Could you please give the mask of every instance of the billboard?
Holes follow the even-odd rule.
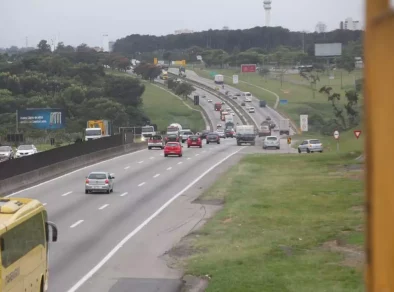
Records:
[[[63,109],[43,108],[36,109],[26,109],[18,111],[18,118],[19,124],[28,124],[37,129],[61,129],[65,127],[65,112]]]
[[[315,56],[318,57],[326,57],[341,56],[342,54],[342,44],[340,43],[321,43],[319,44],[315,44]]]
[[[178,60],[176,61],[172,61],[172,64],[175,65],[181,65],[185,66],[186,65],[186,61],[184,60]]]
[[[252,72],[256,72],[256,66],[257,68],[256,64],[242,64],[241,67],[241,72],[244,73]]]

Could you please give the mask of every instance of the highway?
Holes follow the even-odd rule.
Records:
[[[253,97],[251,103],[246,103],[245,109],[245,114],[247,114],[253,118],[255,122],[259,125],[265,120],[267,116],[270,116],[273,121],[278,125],[281,118],[280,114],[270,107],[260,108],[259,103],[259,98]],[[190,70],[186,70],[186,75],[188,79],[195,81],[209,87],[213,89],[218,86],[214,83],[213,79],[211,80],[198,76],[195,72]],[[241,91],[235,88],[225,84],[224,89],[219,85],[220,92],[224,93],[227,91],[234,95],[236,93],[241,93]],[[246,106],[251,106],[255,107],[255,113],[248,113],[246,110]],[[170,68],[169,71],[174,74],[178,74],[178,68]],[[240,105],[244,99],[239,97],[235,101]],[[292,135],[295,133],[291,129],[290,134]]]
[[[170,270],[163,262],[160,257],[190,231],[203,215],[199,207],[193,208],[189,200],[190,190],[207,174],[214,171],[215,167],[245,148],[236,146],[235,139],[222,139],[221,145],[204,144],[202,148],[183,148],[184,153],[183,157],[163,157],[163,150],[142,150],[93,165],[15,193],[9,196],[35,198],[44,203],[48,211],[49,219],[57,224],[59,231],[59,241],[50,245],[49,266],[49,291],[64,292],[82,291],[87,292],[111,291],[174,292],[180,284],[180,271]],[[115,174],[115,185],[114,192],[110,194],[84,194],[85,177],[92,171],[107,171]],[[200,98],[201,104],[207,111],[214,124],[221,123],[218,112],[214,112],[213,102],[219,100],[207,93],[205,98]],[[165,208],[170,200],[175,200],[173,204]],[[209,103],[206,99],[212,99],[213,103]],[[162,207],[163,213],[157,213]],[[165,231],[174,228],[173,232]],[[126,285],[128,290],[123,290]]]

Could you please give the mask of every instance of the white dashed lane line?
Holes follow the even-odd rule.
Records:
[[[146,183],[144,182],[141,183],[137,186],[140,187],[144,185]]]
[[[167,170],[171,170],[172,168],[173,167],[169,167],[168,169],[167,167]]]
[[[127,192],[123,193],[120,195],[122,197],[127,195],[129,193]]]
[[[154,157],[150,157],[150,159],[154,159]]]
[[[76,222],[70,226],[70,228],[74,228],[84,222],[84,220],[80,220]]]
[[[161,175],[159,174],[157,174],[152,177],[154,178],[156,178]]]
[[[43,203],[43,206],[46,206],[47,204],[48,203]]]
[[[60,196],[64,196],[63,197],[68,195],[72,193],[72,191],[65,193]]]
[[[140,164],[144,162],[142,161],[137,162]]]
[[[177,164],[179,165],[183,163],[184,162],[178,162]]]
[[[97,209],[102,210],[109,206],[109,204],[105,204]]]
[[[190,157],[186,159],[188,160],[192,159],[190,158]]]
[[[128,166],[124,168],[126,170],[130,168],[130,166]]]
[[[199,156],[199,154],[195,154],[195,156]]]

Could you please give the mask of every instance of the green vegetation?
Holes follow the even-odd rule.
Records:
[[[339,155],[331,154],[294,155],[290,154],[278,155],[249,155],[220,178],[221,183],[215,185],[199,198],[202,205],[212,200],[225,200],[224,208],[200,230],[195,232],[198,236],[190,235],[188,243],[195,252],[184,262],[187,273],[199,276],[210,275],[210,281],[207,292],[221,291],[270,292],[279,291],[296,292],[300,291],[311,292],[327,291],[346,292],[363,291],[363,200],[362,165],[354,160],[356,156],[349,154]]]

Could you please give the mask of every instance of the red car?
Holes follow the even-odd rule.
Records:
[[[167,157],[170,155],[178,155],[176,156],[182,157],[182,145],[178,142],[169,142],[165,145],[164,150],[164,156]]]
[[[201,148],[202,148],[202,141],[200,137],[196,135],[192,135],[188,137],[187,142],[187,147],[190,148],[192,146],[197,146]]]

